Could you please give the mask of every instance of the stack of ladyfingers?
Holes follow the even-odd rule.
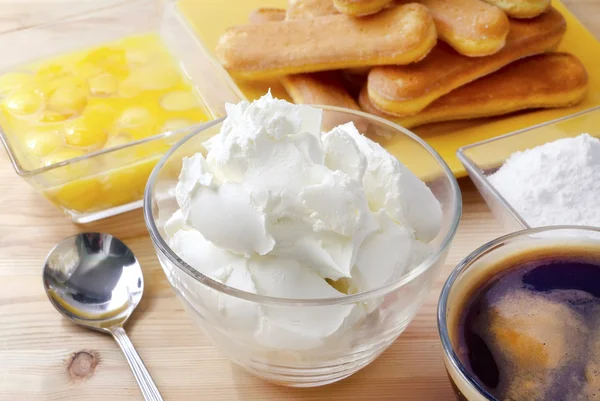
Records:
[[[554,52],[565,33],[566,23],[562,15],[550,5],[550,0],[289,0],[287,10],[268,8],[255,10],[249,17],[249,24],[231,28],[221,37],[216,50],[219,60],[234,77],[241,79],[279,78],[295,103],[319,104],[358,109],[387,118],[408,127],[437,122],[495,116],[526,109],[572,106],[582,100],[586,92],[588,81],[587,73],[581,62],[570,54]]]

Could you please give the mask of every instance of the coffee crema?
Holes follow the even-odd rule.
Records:
[[[577,401],[600,400],[600,250],[565,247],[561,249],[537,251],[530,250],[501,261],[484,269],[487,274],[479,275],[466,285],[461,307],[455,309],[451,336],[454,349],[463,364],[483,387],[498,400],[525,401],[551,400],[556,401]]]

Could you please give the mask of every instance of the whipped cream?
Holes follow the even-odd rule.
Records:
[[[269,93],[257,101],[226,105],[227,116],[219,133],[203,144],[207,152],[184,159],[175,197],[180,208],[164,226],[172,250],[191,266],[203,274],[231,287],[264,296],[299,299],[334,298],[378,288],[418,265],[432,253],[433,249],[428,243],[440,232],[442,217],[441,206],[427,186],[382,147],[359,133],[352,123],[341,125],[326,133],[321,133],[322,111],[308,106],[296,105],[273,98]],[[376,308],[377,304],[362,305],[354,304],[315,308],[262,306],[214,292],[215,308],[235,326],[252,334],[259,342],[287,349],[302,349],[320,346],[328,338],[353,325]]]

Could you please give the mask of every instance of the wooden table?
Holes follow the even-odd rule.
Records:
[[[114,341],[108,336],[79,328],[62,318],[49,303],[43,291],[41,276],[42,264],[47,253],[56,242],[81,230],[105,231],[120,237],[132,248],[142,264],[146,282],[144,299],[127,327],[133,341],[166,400],[374,400],[432,401],[453,400],[452,392],[444,370],[436,326],[435,313],[439,291],[449,272],[461,259],[481,244],[504,233],[468,179],[460,180],[464,201],[463,219],[442,272],[424,306],[403,335],[374,363],[350,378],[326,387],[311,389],[291,389],[268,384],[247,374],[241,369],[231,364],[214,349],[207,338],[192,324],[170,287],[158,263],[139,210],[83,227],[73,225],[15,174],[5,154],[0,153],[0,401],[38,400],[140,400],[141,396],[126,361]],[[572,11],[600,38],[600,2],[596,0],[565,0]],[[11,6],[0,2],[0,24],[7,23],[10,27],[28,20],[24,14],[3,20],[5,7]],[[20,13],[25,10],[20,2]]]

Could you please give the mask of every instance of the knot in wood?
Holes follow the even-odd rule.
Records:
[[[68,363],[67,369],[70,376],[73,380],[77,381],[85,379],[89,377],[93,374],[98,363],[98,359],[95,353],[91,351],[80,351],[72,354]]]

